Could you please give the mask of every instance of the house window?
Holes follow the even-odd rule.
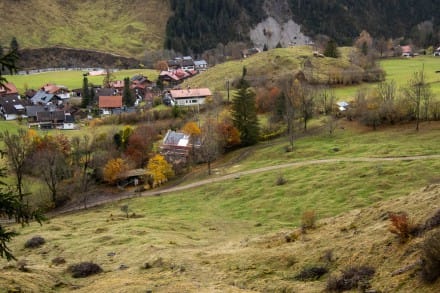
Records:
[[[197,103],[197,100],[192,100],[192,103]]]

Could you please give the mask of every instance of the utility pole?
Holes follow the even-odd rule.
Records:
[[[230,82],[228,78],[226,82],[227,92],[227,99],[229,105],[230,99]]]

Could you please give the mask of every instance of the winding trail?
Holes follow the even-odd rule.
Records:
[[[436,159],[440,159],[440,154],[438,155],[403,156],[401,157],[370,157],[348,158],[342,158],[322,159],[302,161],[269,166],[250,170],[237,172],[217,177],[205,179],[193,183],[163,188],[155,190],[142,192],[126,192],[119,195],[104,199],[94,198],[90,198],[87,203],[87,208],[94,207],[108,203],[130,198],[150,196],[156,196],[202,186],[208,184],[219,182],[231,179],[237,179],[244,175],[254,174],[264,172],[289,168],[294,168],[304,166],[348,162],[375,162],[398,161],[410,161]],[[53,212],[52,215],[57,215],[82,210],[84,210],[84,205],[77,205],[61,209]]]

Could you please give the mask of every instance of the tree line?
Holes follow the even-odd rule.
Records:
[[[440,44],[440,28],[439,17],[440,5],[439,1],[425,0],[418,1],[408,0],[401,1],[395,0],[390,1],[382,0],[378,1],[322,0],[288,0],[292,15],[292,19],[301,25],[305,34],[315,39],[321,35],[334,39],[339,45],[350,45],[363,29],[380,38],[389,39],[399,39],[404,44],[413,44],[421,49]],[[182,1],[174,0],[170,2],[173,14],[167,22],[166,33],[165,49],[172,50],[185,54],[199,54],[209,49],[215,48],[221,43],[225,45],[232,42],[249,42],[248,33],[251,28],[267,17],[262,0],[245,1],[241,0],[210,0]]]

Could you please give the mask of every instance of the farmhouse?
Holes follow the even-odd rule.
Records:
[[[35,127],[41,129],[61,129],[65,130],[70,129],[75,129],[74,117],[70,113],[63,110],[59,110],[54,106],[44,106],[39,105],[35,106],[25,106],[26,114],[28,118],[28,127],[30,128]]]
[[[99,96],[99,100],[98,104],[100,111],[102,115],[110,115],[114,113],[117,109],[121,109],[122,107],[122,96]]]
[[[184,133],[170,130],[169,129],[164,138],[160,147],[160,153],[165,157],[168,162],[172,162],[175,165],[186,164],[191,150],[193,147],[190,136]],[[194,144],[194,148],[199,148],[201,143],[197,141]]]
[[[17,95],[7,95],[5,96],[1,96],[0,99],[0,116],[4,118],[6,120],[14,120],[20,118],[27,118],[25,109],[26,103]]]
[[[206,98],[212,95],[211,91],[207,88],[195,88],[197,89],[186,88],[188,89],[172,90],[169,91],[170,97],[176,104],[180,106],[184,106],[199,105],[204,103]]]

